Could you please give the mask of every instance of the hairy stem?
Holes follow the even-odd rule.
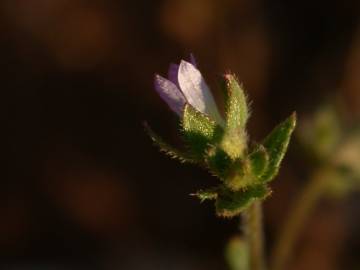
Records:
[[[281,229],[279,238],[275,245],[271,259],[271,270],[280,270],[287,269],[286,265],[293,253],[294,247],[307,220],[319,199],[323,195],[328,177],[327,178],[328,172],[325,168],[316,172],[295,201]]]
[[[264,247],[264,238],[262,214],[262,207],[261,202],[255,202],[244,212],[243,217],[243,223],[245,238],[248,244],[249,250],[249,260],[250,270],[265,270],[266,268],[265,264]]]

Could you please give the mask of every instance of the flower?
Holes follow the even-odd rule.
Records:
[[[189,104],[199,111],[207,115],[218,124],[223,125],[223,120],[219,112],[214,99],[206,83],[199,70],[197,69],[194,57],[191,55],[190,59],[191,63],[181,59],[180,65],[171,63],[168,72],[168,77],[167,79],[157,74],[155,75],[154,84],[156,90],[160,96],[177,115],[182,116],[183,111],[185,104]]]
[[[291,136],[296,124],[296,117],[294,113],[279,125],[259,144],[255,143],[252,147],[248,146],[248,136],[246,130],[246,124],[249,117],[248,101],[245,94],[235,75],[228,73],[223,76],[223,87],[226,92],[225,99],[225,122],[221,116],[209,88],[197,67],[194,58],[190,57],[190,61],[181,60],[180,64],[170,64],[167,79],[156,74],[154,80],[155,89],[172,110],[181,118],[180,132],[185,146],[182,150],[170,145],[154,132],[146,123],[145,128],[154,143],[167,155],[180,161],[200,165],[208,169],[211,173],[219,178],[220,183],[212,187],[200,190],[193,195],[198,197],[201,201],[208,200],[215,200],[216,215],[223,217],[233,217],[238,215],[256,201],[264,200],[272,192],[268,184],[278,173],[281,162],[287,150]]]

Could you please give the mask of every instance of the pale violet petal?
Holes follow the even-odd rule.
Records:
[[[223,124],[223,120],[220,115],[213,97],[206,83],[199,70],[192,64],[183,60],[182,60],[179,67],[178,78],[179,85],[181,90],[189,104],[201,112],[206,114],[219,124]]]
[[[168,74],[168,79],[175,84],[175,85],[179,87],[178,80],[178,75],[179,65],[171,63],[169,67]]]
[[[168,74],[168,79],[178,86],[179,88],[178,77],[179,65],[177,64],[172,63],[169,65]],[[196,65],[197,67],[196,60],[193,54],[191,53],[189,56],[190,63],[196,67]]]
[[[180,116],[181,116],[186,102],[186,100],[184,96],[177,86],[172,82],[159,75],[155,75],[154,82],[154,86],[156,90],[160,96],[168,105],[172,110]]]

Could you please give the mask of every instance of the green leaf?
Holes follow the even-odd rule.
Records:
[[[199,198],[201,202],[204,202],[206,200],[213,200],[217,199],[218,195],[219,188],[208,188],[210,189],[200,190],[195,193],[191,195]]]
[[[182,126],[183,132],[185,136],[186,141],[190,144],[191,149],[197,157],[202,157],[209,144],[215,143],[219,139],[221,135],[222,131],[221,127],[219,126],[212,120],[204,114],[200,112],[190,105],[186,104],[183,115],[182,122]]]
[[[228,189],[224,189],[218,194],[218,198],[215,204],[216,210],[216,214],[221,217],[225,217],[228,218],[236,216],[240,214],[244,210],[248,207],[256,200],[262,200],[272,193],[265,185],[255,185],[249,187],[245,190],[241,190],[236,192],[232,192]]]
[[[290,117],[276,127],[266,138],[263,143],[264,147],[266,148],[269,155],[269,163],[268,167],[266,171],[262,177],[262,181],[267,182],[272,180],[278,173],[281,162],[287,150],[291,137],[296,125],[296,113],[293,113]]]
[[[251,170],[253,175],[260,179],[263,174],[265,173],[268,168],[269,164],[269,155],[266,150],[264,146],[260,145],[258,145],[253,152],[249,155],[249,159],[251,166]]]
[[[186,162],[191,163],[196,163],[197,161],[192,155],[183,153],[163,141],[163,139],[159,136],[151,129],[147,123],[144,123],[144,126],[145,130],[155,145],[157,145],[160,149],[160,151],[164,153],[170,157],[174,159],[176,159],[184,163]]]
[[[223,77],[225,77],[227,94],[226,99],[226,128],[234,130],[239,129],[244,129],[250,114],[248,108],[247,103],[247,99],[244,92],[242,88],[238,82],[235,76],[231,74],[227,74]]]

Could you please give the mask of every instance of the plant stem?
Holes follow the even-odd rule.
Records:
[[[314,173],[309,183],[306,185],[304,189],[296,200],[280,231],[280,236],[273,250],[271,266],[271,270],[283,270],[288,262],[293,253],[294,248],[303,227],[319,199],[323,195],[328,178],[327,176],[329,172],[325,168]]]
[[[262,207],[261,202],[257,201],[250,206],[243,214],[243,223],[245,238],[248,244],[249,250],[249,260],[250,270],[265,270],[266,268],[265,264],[264,249],[264,239],[262,213]]]

